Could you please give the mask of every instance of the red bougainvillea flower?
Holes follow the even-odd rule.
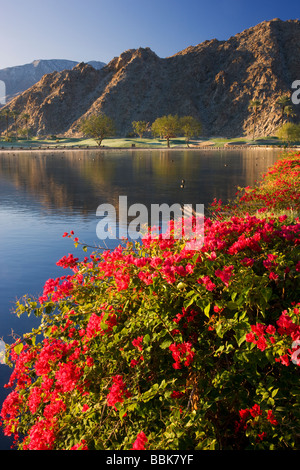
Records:
[[[181,369],[183,363],[187,368],[192,362],[195,354],[193,350],[192,349],[192,344],[189,342],[186,342],[178,344],[174,343],[169,346],[169,348],[172,352],[173,359],[175,360],[175,364],[174,362],[173,367],[175,369]]]
[[[143,336],[140,336],[138,337],[132,341],[133,346],[140,350],[141,351],[142,351],[142,347],[141,345],[143,341]]]
[[[239,412],[240,417],[242,420],[246,420],[249,417],[250,413],[249,409],[241,409]]]
[[[112,377],[113,383],[110,389],[110,391],[107,397],[107,402],[108,406],[113,406],[116,410],[115,404],[118,403],[123,403],[124,401],[124,397],[128,397],[127,398],[131,396],[130,392],[128,392],[126,386],[123,381],[123,379],[121,375],[117,375]]]
[[[203,284],[205,286],[207,290],[212,291],[214,290],[216,286],[215,283],[212,282],[209,276],[206,275],[198,279],[198,283],[201,284]]]
[[[268,410],[267,414],[267,418],[268,420],[272,425],[276,426],[278,425],[278,421],[276,420],[272,411],[273,410]]]
[[[300,200],[295,165],[299,168],[299,154],[293,166],[287,161],[280,163],[268,172],[261,189],[246,188],[245,197],[233,207],[221,207],[222,201],[215,201],[213,217],[204,221],[205,236],[202,246],[192,250],[189,244],[170,238],[147,236],[137,245],[129,243],[107,251],[96,251],[81,261],[69,253],[56,263],[62,268],[71,270],[72,274],[46,280],[38,308],[36,302],[27,298],[25,306],[18,302],[18,312],[32,314],[42,318],[42,326],[9,347],[9,361],[14,368],[7,386],[16,388],[6,397],[1,410],[1,420],[5,435],[13,437],[22,450],[92,449],[101,441],[115,450],[130,447],[137,450],[157,448],[170,442],[167,436],[171,423],[180,449],[187,442],[182,430],[187,422],[190,444],[209,446],[213,440],[220,449],[234,438],[236,448],[273,446],[292,448],[297,438],[295,422],[299,416],[298,408],[290,406],[299,365],[300,318],[297,287],[300,273],[299,249],[300,219],[296,216]],[[200,443],[198,420],[187,415],[195,409],[191,405],[194,377],[191,367],[197,372],[195,379],[201,390],[208,382],[214,413],[206,412],[206,400],[199,395],[197,410],[203,419],[202,428],[217,430]],[[269,379],[280,391],[273,402],[262,393],[258,383],[268,384]],[[173,411],[184,412],[181,420],[173,419]],[[290,206],[289,215],[278,216],[278,210],[286,210]],[[172,222],[169,235],[181,228]],[[271,430],[281,419],[284,425],[281,429]],[[140,425],[144,411],[147,416],[141,431]],[[246,383],[245,387],[233,387],[237,383]],[[164,339],[170,331],[173,339]],[[71,238],[73,231],[62,236]],[[224,389],[233,391],[224,395]]]
[[[24,450],[52,450],[56,438],[57,426],[57,419],[55,418],[51,420],[47,419],[38,418],[36,422],[31,428],[29,432],[29,440],[28,444],[24,445]]]
[[[290,364],[290,360],[287,354],[285,354],[279,357],[280,358],[275,358],[275,361],[280,363],[285,366],[289,366]]]
[[[73,446],[72,446],[70,450],[88,450],[88,447],[86,442],[83,438],[80,442]]]
[[[262,415],[262,411],[259,405],[255,404],[250,410],[250,412],[251,416],[255,418],[257,416],[258,416]]]
[[[263,432],[257,435],[257,442],[262,441],[266,438],[267,435],[266,432],[263,431]]]
[[[171,398],[177,399],[182,398],[185,394],[184,392],[174,391],[173,391],[171,395]]]
[[[227,287],[228,287],[229,283],[229,279],[230,280],[232,275],[233,267],[231,264],[230,266],[226,266],[221,270],[219,269],[215,271],[215,275],[220,278]]]
[[[142,430],[137,436],[137,437],[133,445],[132,449],[135,450],[145,450],[145,445],[148,441],[148,440],[144,432]]]

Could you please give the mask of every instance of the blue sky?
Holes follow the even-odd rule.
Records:
[[[220,40],[225,40],[239,32],[263,21],[278,18],[283,20],[300,18],[299,0],[207,0],[79,0],[0,0],[0,37],[1,43],[0,68],[29,63],[36,59],[66,59],[80,61],[98,60],[107,62],[129,48],[150,47],[159,57],[167,57],[191,45],[196,45],[208,39],[216,38]]]

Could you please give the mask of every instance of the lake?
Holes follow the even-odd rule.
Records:
[[[143,204],[150,210],[151,204],[204,204],[206,208],[214,199],[225,201],[234,197],[238,186],[254,185],[262,175],[280,156],[281,150],[151,150],[133,150],[85,151],[81,150],[0,152],[0,336],[7,344],[12,342],[11,333],[22,335],[38,324],[38,320],[25,317],[17,318],[13,311],[15,300],[26,294],[36,296],[40,294],[47,279],[65,274],[56,265],[56,261],[69,252],[81,258],[85,255],[79,246],[76,250],[71,240],[62,237],[63,233],[73,230],[80,240],[91,245],[104,244],[97,236],[96,230],[99,219],[96,215],[97,206],[106,203],[118,208],[119,196],[127,196],[128,206],[137,203]],[[7,392],[3,387],[12,372],[7,365],[0,365],[0,406]],[[11,441],[0,432],[0,450],[9,448]],[[108,240],[107,247],[116,246],[115,240]],[[184,188],[180,188],[182,179],[185,180]]]

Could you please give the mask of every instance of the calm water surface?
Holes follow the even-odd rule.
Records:
[[[12,342],[11,332],[20,335],[37,325],[37,320],[25,317],[17,318],[13,312],[15,300],[26,294],[37,296],[41,293],[44,283],[48,278],[63,275],[62,270],[56,266],[56,261],[69,253],[82,257],[83,253],[80,248],[75,249],[71,241],[61,236],[72,229],[83,242],[93,245],[103,243],[97,238],[96,229],[99,219],[96,215],[96,209],[100,204],[109,203],[118,209],[119,195],[127,196],[128,204],[141,203],[147,206],[149,213],[151,204],[174,203],[209,205],[215,197],[224,201],[234,197],[237,186],[253,185],[280,156],[280,152],[271,150],[181,151],[174,150],[168,151],[75,151],[21,152],[0,153],[0,337],[8,343]],[[6,393],[3,388],[11,373],[8,366],[0,365],[0,407]],[[10,440],[0,435],[0,449],[9,448]],[[185,189],[180,189],[181,179],[185,179]]]

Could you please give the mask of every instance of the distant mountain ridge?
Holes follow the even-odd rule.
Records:
[[[6,102],[7,102],[39,81],[44,75],[55,71],[59,72],[71,69],[79,63],[71,60],[57,59],[44,59],[40,60],[35,60],[31,63],[0,69],[0,79],[6,84]],[[105,64],[104,62],[96,61],[87,62],[96,69],[101,69]]]
[[[52,134],[71,136],[81,136],[78,130],[80,121],[91,114],[103,112],[115,120],[118,136],[125,136],[132,132],[132,120],[143,120],[153,122],[157,117],[167,114],[192,115],[201,121],[203,128],[203,136],[222,136],[231,138],[244,135],[253,135],[253,115],[249,107],[250,100],[259,99],[263,103],[257,118],[257,136],[272,135],[281,123],[281,115],[277,100],[284,94],[291,93],[292,82],[300,79],[300,20],[275,20],[265,21],[234,36],[225,41],[215,39],[190,47],[170,57],[160,58],[149,48],[131,49],[114,58],[106,65],[98,70],[87,64],[81,63],[69,70],[58,71],[44,75],[41,80],[12,100],[6,107],[13,111],[30,114],[29,125],[35,134],[40,136]],[[294,106],[295,120],[300,120],[300,105]],[[0,123],[0,132],[5,130],[6,126],[4,119]],[[10,122],[13,131],[13,118]]]

